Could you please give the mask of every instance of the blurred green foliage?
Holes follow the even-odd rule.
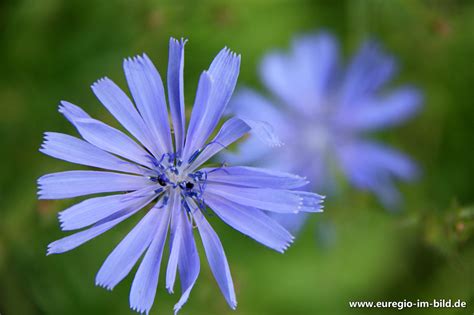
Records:
[[[370,196],[345,188],[341,196],[327,201],[325,213],[312,218],[293,246],[285,255],[275,253],[246,238],[214,218],[211,223],[216,227],[226,249],[237,290],[239,306],[235,314],[389,314],[399,312],[394,309],[349,309],[348,300],[388,300],[448,298],[465,300],[473,309],[474,217],[473,180],[474,166],[472,85],[474,81],[474,1],[358,1],[184,1],[112,1],[8,0],[0,2],[0,143],[2,148],[0,194],[0,314],[128,314],[129,277],[111,293],[94,286],[94,276],[103,260],[135,222],[128,222],[72,252],[63,255],[45,257],[46,244],[65,235],[59,231],[56,213],[74,201],[36,201],[35,179],[44,173],[69,169],[73,166],[41,155],[38,151],[44,131],[75,132],[57,112],[58,100],[65,99],[82,106],[94,116],[115,124],[87,87],[105,74],[125,88],[121,65],[123,57],[145,52],[155,61],[162,74],[166,73],[169,36],[190,38],[186,51],[185,84],[187,105],[192,104],[198,76],[225,44],[242,55],[241,84],[261,87],[256,72],[258,61],[268,48],[287,47],[293,35],[325,28],[340,37],[343,50],[348,55],[356,49],[360,41],[370,36],[380,39],[390,52],[399,58],[402,69],[396,83],[413,82],[425,91],[425,108],[420,116],[403,127],[384,133],[383,139],[413,156],[422,165],[423,175],[419,183],[403,186],[406,207],[400,213],[388,213]],[[201,275],[182,314],[234,314],[226,305],[203,257]],[[152,314],[169,314],[179,295],[168,296],[161,281]],[[405,309],[403,314],[469,314],[468,310]]]

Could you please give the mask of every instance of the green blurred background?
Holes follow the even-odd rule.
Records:
[[[1,134],[0,247],[0,311],[1,315],[32,314],[130,314],[128,299],[130,276],[111,292],[94,286],[95,274],[108,254],[133,225],[134,219],[67,254],[45,257],[47,243],[66,235],[59,230],[56,214],[74,201],[36,201],[35,179],[45,173],[70,169],[74,166],[41,155],[38,151],[43,131],[57,131],[74,134],[74,130],[57,111],[58,101],[65,99],[82,106],[94,116],[113,124],[112,119],[94,97],[88,86],[105,74],[125,88],[121,64],[124,57],[147,51],[162,73],[166,73],[169,37],[187,37],[185,84],[187,105],[192,104],[199,74],[225,44],[243,55],[240,83],[260,87],[255,68],[267,48],[288,47],[293,35],[325,28],[339,36],[344,53],[350,55],[367,36],[377,37],[389,51],[399,58],[402,69],[394,83],[412,82],[425,91],[425,111],[407,125],[384,133],[380,138],[413,156],[423,168],[422,180],[414,184],[400,185],[406,201],[403,211],[392,213],[385,211],[372,196],[344,187],[341,197],[327,200],[325,213],[311,218],[293,246],[283,256],[267,249],[212,218],[211,223],[218,231],[227,253],[236,287],[239,306],[235,313],[228,308],[203,257],[200,277],[182,314],[337,314],[473,314],[474,242],[472,237],[474,225],[474,145],[473,141],[474,121],[473,86],[474,74],[474,2],[470,1],[236,1],[66,1],[52,0],[7,1],[0,1],[0,130]],[[399,311],[392,309],[349,309],[349,300],[430,300],[434,298],[462,299],[468,303],[469,309],[415,309]],[[170,314],[179,295],[168,295],[161,280],[152,314]]]

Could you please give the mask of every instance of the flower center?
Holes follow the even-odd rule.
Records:
[[[149,157],[154,167],[146,175],[150,181],[159,185],[160,187],[155,190],[156,195],[164,194],[162,201],[162,206],[166,205],[169,198],[169,194],[172,189],[178,190],[181,196],[181,202],[184,208],[189,212],[191,210],[187,201],[189,197],[197,204],[199,208],[205,208],[203,199],[203,195],[206,185],[207,177],[207,173],[202,171],[197,171],[190,173],[184,168],[182,167],[182,161],[177,158],[174,154],[168,153],[162,156],[159,160],[153,157]]]

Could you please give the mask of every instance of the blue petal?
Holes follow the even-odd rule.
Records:
[[[176,152],[181,152],[184,146],[185,126],[185,115],[184,92],[184,82],[183,78],[184,66],[184,47],[186,43],[186,40],[179,41],[173,38],[170,38],[169,51],[168,78],[168,93],[172,120],[173,122],[173,128],[175,136]]]
[[[143,56],[137,56],[133,58],[126,59],[123,65],[129,88],[139,111],[152,136],[152,142],[157,158],[165,153],[171,152],[172,145],[165,94],[162,80],[159,73],[147,55],[143,53]]]
[[[260,210],[247,206],[242,206],[223,198],[213,194],[206,194],[205,202],[222,220],[240,232],[273,249],[282,253],[287,249],[293,240],[292,235],[280,225]]]
[[[179,193],[175,191],[172,191],[170,197],[169,206],[171,210],[171,222],[170,245],[170,254],[166,274],[166,287],[169,293],[173,293],[173,288],[175,280],[178,263],[179,254],[183,236],[182,233],[183,228],[181,220],[181,216],[183,211],[181,205],[181,197]]]
[[[130,207],[112,215],[98,222],[92,227],[88,229],[71,235],[51,243],[48,246],[47,255],[63,253],[73,249],[81,245],[107,231],[113,227],[131,216],[141,209],[151,201],[148,199],[141,199],[143,200],[138,200]]]
[[[258,208],[264,210],[275,212],[284,213],[313,212],[319,212],[323,210],[321,204],[324,198],[314,193],[279,189],[257,188],[251,188],[227,185],[220,184],[208,183],[205,190],[204,194],[211,193],[220,196],[238,204]]]
[[[41,152],[50,156],[70,162],[78,164],[111,170],[139,174],[143,173],[139,166],[124,160],[120,159],[113,155],[106,152],[87,142],[72,136],[64,134],[52,132],[45,132],[44,142],[40,150]]]
[[[217,235],[200,211],[196,211],[192,214],[196,223],[201,237],[208,261],[215,278],[228,304],[232,309],[236,309],[237,303],[233,283],[229,267],[225,253],[221,243]]]
[[[235,87],[239,73],[240,65],[240,57],[225,47],[216,57],[211,64],[208,73],[212,80],[212,87],[204,111],[198,110],[192,112],[191,121],[196,121],[196,124],[200,126],[195,134],[190,134],[193,138],[193,144],[194,148],[198,148],[202,147],[213,131],[216,127],[227,105]],[[192,154],[193,150],[188,149],[187,153]],[[198,118],[194,116],[199,115]]]
[[[361,189],[373,191],[386,206],[392,207],[396,207],[399,201],[399,195],[392,183],[393,178],[399,178],[403,180],[413,180],[418,174],[417,168],[414,164],[408,157],[397,151],[376,143],[359,141],[354,143],[344,145],[338,148],[338,154],[342,167],[352,184]]]
[[[153,240],[150,245],[138,269],[132,284],[130,294],[130,307],[138,312],[148,314],[153,304],[156,292],[158,282],[163,251],[170,219],[170,212],[168,208],[162,209],[154,209],[150,210],[156,212],[156,216],[151,219],[153,224],[157,224],[157,228],[154,234]],[[114,268],[119,268],[123,263],[118,263]],[[130,249],[123,249],[129,253],[133,251]],[[126,264],[134,264],[131,260]],[[131,243],[126,246],[135,246]],[[125,260],[128,258],[122,258],[120,259]]]
[[[280,52],[274,52],[266,55],[263,60],[261,65],[260,72],[264,84],[288,106],[293,106],[301,112],[306,114],[310,113],[315,109],[321,106],[334,75],[337,66],[338,58],[338,50],[337,43],[331,35],[324,33],[313,35],[297,38],[293,44],[293,49],[291,55],[286,55]]]
[[[161,217],[160,213],[167,210],[160,209],[154,206],[122,241],[117,246],[107,258],[97,274],[96,279],[96,285],[112,290],[124,277],[126,277],[141,256],[149,246],[152,241],[157,229],[160,217]]]
[[[142,118],[128,97],[114,82],[107,78],[103,78],[92,85],[92,90],[101,102],[108,110],[134,137],[154,154],[158,157],[160,152],[157,147],[151,135]]]
[[[240,55],[236,55],[227,48],[223,48],[212,62],[208,71],[214,83],[213,85],[209,103],[210,109],[207,116],[209,118],[213,121],[208,127],[209,134],[211,133],[219,121],[234,91],[239,73],[240,67]]]
[[[188,168],[191,173],[194,170],[220,151],[237,140],[250,130],[250,127],[246,123],[239,119],[235,118],[231,118],[224,123],[221,128],[219,132],[216,136],[197,157],[194,161],[192,161]]]
[[[125,191],[131,191],[140,189],[152,183],[143,176],[138,176],[108,172],[94,171],[67,171],[65,172],[52,173],[43,176],[38,179],[38,194],[40,199],[62,199],[97,193]]]
[[[185,146],[183,154],[183,159],[188,159],[191,154],[196,150],[201,148],[206,140],[203,135],[199,130],[202,130],[205,121],[204,116],[209,107],[208,105],[212,87],[212,80],[208,72],[204,71],[201,75],[198,85],[195,102],[194,103],[187,133]]]
[[[149,155],[145,150],[122,132],[99,121],[94,119],[76,119],[76,125],[82,137],[90,143],[104,150],[118,155],[143,165],[147,166],[151,166]]]
[[[156,196],[154,190],[158,187],[154,186],[149,186],[131,193],[92,198],[83,201],[59,213],[59,218],[62,230],[72,230],[86,227],[123,210],[131,207],[142,200],[153,200]]]
[[[69,102],[65,101],[61,101],[59,106],[58,111],[62,114],[74,125],[74,121],[77,119],[84,118],[91,118],[86,112],[79,107]]]
[[[309,183],[306,178],[288,173],[261,168],[237,166],[229,166],[231,167],[213,168],[205,168],[200,170],[207,173],[207,179],[210,183],[214,182],[215,183],[230,184],[239,186],[261,188],[292,189],[303,186]]]
[[[386,96],[369,99],[358,106],[356,110],[344,110],[340,119],[342,124],[350,128],[353,128],[359,131],[368,131],[381,128],[387,128],[401,123],[414,115],[421,108],[422,94],[416,89],[407,87],[395,90]]]
[[[140,164],[147,166],[152,166],[149,158],[149,154],[145,150],[129,137],[120,131],[94,119],[85,117],[86,113],[82,111],[80,115],[75,115],[80,109],[77,107],[72,107],[70,103],[62,102],[62,106],[60,108],[60,112],[64,114],[73,124],[84,139],[90,143],[108,152],[113,153]]]
[[[180,218],[183,226],[182,233],[182,244],[180,245],[179,260],[178,258],[179,263],[178,267],[180,276],[182,295],[178,302],[174,307],[174,313],[176,315],[181,308],[187,301],[191,291],[198,277],[200,270],[200,264],[199,257],[193,235],[192,227],[186,215],[181,210],[181,214]]]
[[[353,107],[359,104],[360,101],[374,93],[386,83],[393,75],[396,69],[396,64],[394,59],[390,56],[384,53],[376,42],[372,41],[367,41],[361,48],[350,64],[344,77],[344,81],[342,85],[341,98],[342,106]]]

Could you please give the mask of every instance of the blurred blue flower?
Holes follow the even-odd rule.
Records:
[[[111,290],[129,273],[140,257],[144,255],[131,286],[130,308],[142,313],[148,313],[154,300],[165,241],[170,230],[170,251],[166,274],[166,289],[172,293],[177,271],[180,275],[182,296],[174,308],[175,314],[187,300],[201,268],[193,234],[193,224],[197,227],[212,271],[229,306],[234,310],[237,304],[229,267],[221,242],[205,217],[207,206],[227,224],[276,251],[283,252],[293,240],[292,235],[268,215],[266,211],[283,213],[320,212],[322,199],[318,194],[294,189],[306,185],[305,178],[285,173],[256,168],[236,166],[200,168],[207,160],[254,128],[261,138],[272,144],[278,144],[263,122],[231,118],[224,123],[213,140],[207,141],[218,124],[235,87],[240,67],[240,57],[225,48],[216,57],[208,70],[201,75],[189,125],[185,134],[185,115],[183,89],[184,41],[170,39],[168,75],[168,96],[174,135],[173,142],[163,84],[157,70],[146,55],[124,60],[124,71],[136,107],[125,93],[109,79],[104,78],[92,85],[92,90],[104,106],[137,141],[121,131],[91,117],[78,106],[62,101],[59,110],[75,127],[84,140],[61,133],[47,132],[40,151],[56,158],[109,171],[70,171],[48,174],[38,179],[39,199],[60,199],[100,193],[126,192],[87,199],[61,212],[59,216],[62,230],[86,229],[49,244],[48,254],[63,253],[79,246],[110,229],[141,210],[146,213],[142,219],[109,255],[96,276],[96,284]]]
[[[383,52],[377,43],[370,41],[364,43],[346,68],[341,62],[337,41],[332,35],[324,33],[295,38],[290,53],[275,51],[265,56],[260,68],[260,75],[264,84],[275,98],[269,98],[249,89],[241,89],[231,101],[230,111],[242,118],[264,119],[275,127],[275,132],[286,144],[277,150],[264,147],[254,139],[249,139],[240,145],[237,153],[225,152],[222,159],[228,162],[242,162],[298,172],[307,176],[315,187],[329,194],[334,192],[336,179],[341,173],[354,187],[375,193],[382,203],[388,207],[396,207],[400,199],[392,179],[411,180],[417,175],[417,168],[408,157],[397,151],[367,138],[366,133],[394,126],[412,117],[420,108],[422,96],[419,90],[409,85],[387,90],[386,85],[394,75],[396,68],[395,60]],[[297,230],[304,221],[304,215],[283,216],[282,220],[290,229]]]

